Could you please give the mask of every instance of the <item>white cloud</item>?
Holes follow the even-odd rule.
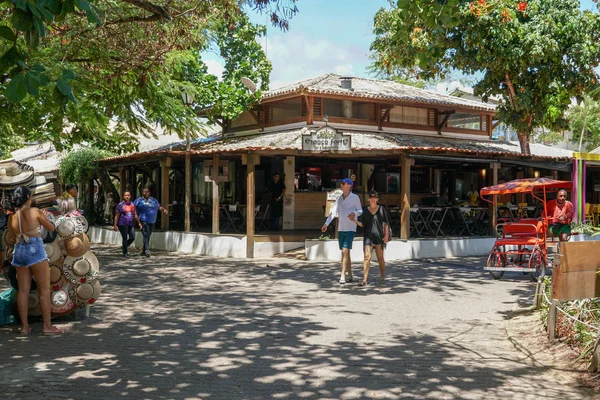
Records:
[[[290,32],[270,37],[266,46],[267,55],[273,65],[271,76],[270,88],[274,89],[306,79],[327,73],[334,73],[357,76],[357,71],[361,71],[368,64],[367,51],[356,46],[344,46],[323,38],[312,40],[304,35]]]
[[[208,73],[217,76],[220,81],[221,81],[224,70],[224,64],[222,61],[214,59],[207,59],[203,61],[206,64],[208,69]]]

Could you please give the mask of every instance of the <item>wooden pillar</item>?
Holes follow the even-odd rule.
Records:
[[[171,157],[168,157],[160,161],[161,173],[161,198],[160,202],[163,207],[169,210],[169,174],[172,161]],[[165,231],[169,229],[169,214],[161,214],[161,229]]]
[[[284,161],[284,168],[283,172],[284,176],[282,178],[286,187],[286,193],[282,200],[284,206],[282,220],[282,230],[293,230],[295,227],[295,185],[294,181],[295,175],[295,156],[288,156]]]
[[[119,182],[120,180],[119,187],[119,197],[120,195],[119,202],[123,200],[124,192],[127,191],[126,186],[126,182],[127,178],[126,173],[126,168],[122,166],[119,170]],[[135,193],[132,193],[132,199],[134,195],[135,197]]]
[[[254,258],[254,245],[255,223],[254,215],[255,201],[255,165],[260,164],[260,156],[257,154],[249,152],[250,153],[242,155],[242,164],[247,165],[247,195],[246,204],[247,202],[246,215],[247,238],[246,255],[247,258]]]
[[[305,96],[305,98],[307,109],[307,125],[313,125],[314,121],[314,97],[312,96]]]
[[[219,205],[220,207],[219,198],[220,198],[219,191],[218,181],[219,171],[219,166],[220,162],[218,154],[213,154],[212,171],[212,234],[219,234]]]
[[[401,197],[402,207],[401,216],[400,239],[403,240],[409,240],[410,236],[410,193],[411,195],[410,185],[411,167],[414,162],[412,159],[408,158],[408,155],[402,155],[400,159],[401,169]]]
[[[489,231],[492,236],[496,236],[497,232],[496,230],[497,222],[498,209],[497,202],[497,194],[491,197],[493,202],[489,207],[489,225],[490,223]],[[498,185],[498,171],[500,167],[500,163],[491,163],[490,167],[492,171],[491,181],[491,185]]]
[[[192,175],[191,166],[191,156],[190,151],[191,147],[190,142],[190,134],[191,133],[187,132],[186,137],[186,143],[185,166],[185,202],[184,206],[185,210],[184,223],[184,232],[190,232],[191,228],[190,214],[191,206],[191,173]]]

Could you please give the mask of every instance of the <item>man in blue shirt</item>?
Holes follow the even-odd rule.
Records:
[[[150,258],[149,242],[157,217],[159,211],[167,215],[168,210],[161,206],[155,198],[151,197],[149,188],[144,187],[142,191],[142,196],[135,200],[134,205],[136,208],[138,218],[142,226],[141,228],[143,237],[143,249],[142,254]]]

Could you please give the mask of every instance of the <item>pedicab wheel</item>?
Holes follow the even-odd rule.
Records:
[[[506,265],[506,256],[504,250],[504,246],[495,246],[492,250],[489,256],[486,264],[487,268],[504,268]],[[490,270],[489,273],[495,280],[501,279],[505,271],[494,271]]]
[[[530,273],[532,281],[537,282],[540,277],[543,278],[546,272],[546,264],[540,249],[535,249],[532,253],[530,257],[529,264],[529,269],[535,269],[535,271]]]

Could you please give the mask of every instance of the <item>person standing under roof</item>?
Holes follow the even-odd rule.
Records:
[[[280,174],[276,171],[273,175],[273,180],[270,187],[271,197],[272,195],[271,204],[271,217],[272,223],[271,228],[274,230],[281,230],[281,219],[283,215],[283,199],[286,192],[286,187],[282,180],[281,182]]]
[[[347,177],[339,181],[341,183],[342,195],[337,198],[335,203],[331,210],[327,219],[321,229],[322,232],[326,232],[329,225],[336,216],[339,220],[338,233],[338,239],[339,247],[342,252],[342,267],[341,276],[339,282],[342,285],[353,280],[351,266],[351,261],[350,252],[356,232],[357,226],[352,220],[358,216],[362,215],[363,211],[359,197],[355,194],[351,192],[353,185],[353,181]],[[349,278],[346,281],[346,272]]]

